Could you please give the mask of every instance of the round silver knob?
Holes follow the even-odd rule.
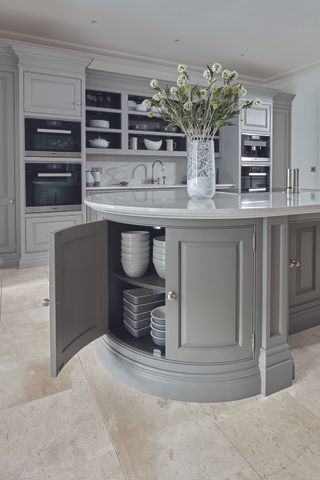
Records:
[[[49,306],[50,302],[51,301],[47,298],[44,298],[42,302],[42,305],[46,307]]]
[[[9,204],[14,204],[14,200],[12,199],[10,199],[9,202]]]
[[[167,295],[167,299],[170,301],[176,300],[177,296],[175,292],[169,291]]]
[[[289,265],[289,267],[290,269],[295,268],[299,268],[300,266],[300,262],[296,260],[292,260],[294,259],[290,260]]]

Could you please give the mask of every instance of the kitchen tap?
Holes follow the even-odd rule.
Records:
[[[134,178],[135,173],[138,168],[141,167],[143,168],[145,173],[144,176],[144,180],[142,180],[142,183],[146,184],[147,182],[148,184],[147,168],[146,164],[142,163],[140,163],[136,165],[132,171],[132,178]]]
[[[164,173],[164,166],[162,161],[161,160],[157,160],[153,162],[152,167],[152,177],[151,182],[152,184],[159,183],[159,179],[156,180],[154,174],[155,166],[158,162],[161,165],[162,169],[162,173]]]

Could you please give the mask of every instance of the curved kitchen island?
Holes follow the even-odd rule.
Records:
[[[99,221],[76,226],[56,233],[52,241],[50,294],[51,304],[51,342],[52,374],[56,375],[74,354],[91,341],[96,339],[97,352],[102,362],[110,372],[125,382],[148,393],[179,400],[203,402],[236,400],[258,394],[268,395],[292,384],[294,367],[288,344],[288,291],[289,271],[296,272],[293,281],[301,283],[301,291],[305,292],[306,271],[301,275],[299,260],[289,257],[289,224],[305,225],[308,233],[310,223],[320,219],[320,192],[310,191],[287,195],[283,192],[248,194],[219,193],[211,200],[191,200],[184,189],[149,191],[140,190],[99,194],[86,197],[85,204],[98,213]],[[122,291],[139,286],[162,290],[166,292],[166,336],[165,347],[161,348],[154,344],[150,336],[136,339],[125,330],[123,324]],[[127,278],[121,267],[121,232],[136,229],[149,231],[151,237],[166,234],[166,280],[157,276],[151,261],[147,273],[139,278]]]

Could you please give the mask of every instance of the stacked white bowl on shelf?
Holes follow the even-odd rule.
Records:
[[[151,323],[150,325],[151,329],[150,333],[154,343],[159,346],[165,346],[166,326],[166,319],[165,306],[161,306],[156,308],[151,311]]]
[[[158,236],[160,237],[155,237],[153,240],[153,263],[156,271],[160,278],[165,279],[166,260],[165,245],[165,236]]]
[[[126,275],[133,278],[142,276],[148,270],[150,255],[150,247],[149,232],[145,231],[127,231],[121,233],[121,264]]]

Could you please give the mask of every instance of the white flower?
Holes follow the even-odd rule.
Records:
[[[256,98],[253,103],[254,106],[260,106],[262,103],[261,99],[257,98]]]
[[[177,68],[177,71],[180,73],[184,73],[186,70],[187,66],[183,64],[179,64]]]
[[[150,81],[150,85],[152,89],[153,87],[153,89],[158,87],[158,81],[155,79],[154,79]]]
[[[161,94],[159,93],[155,93],[157,94],[154,94],[152,98],[154,99],[152,100],[159,101],[161,100]]]
[[[180,87],[186,84],[186,76],[183,74],[181,74],[177,79],[177,85]]]
[[[241,85],[239,92],[240,96],[245,96],[247,95],[247,91],[245,87]]]
[[[172,95],[176,95],[178,90],[177,87],[172,87],[170,88],[170,92]]]
[[[218,63],[214,63],[211,68],[214,73],[220,73],[222,69],[222,66]]]
[[[239,76],[238,72],[234,71],[232,71],[231,74],[233,80],[237,79]]]
[[[203,88],[204,89],[200,89],[199,92],[200,97],[205,98],[207,94],[207,90]]]
[[[192,108],[192,103],[189,99],[189,101],[185,102],[183,106],[184,109],[187,110],[191,110]]]
[[[211,76],[211,74],[209,70],[207,68],[203,73],[203,77],[208,80],[210,80]]]
[[[148,108],[151,107],[151,101],[149,99],[145,99],[142,103],[144,103],[142,104]]]
[[[226,80],[229,80],[232,75],[232,72],[229,70],[227,69],[223,71],[222,74],[222,78]]]

